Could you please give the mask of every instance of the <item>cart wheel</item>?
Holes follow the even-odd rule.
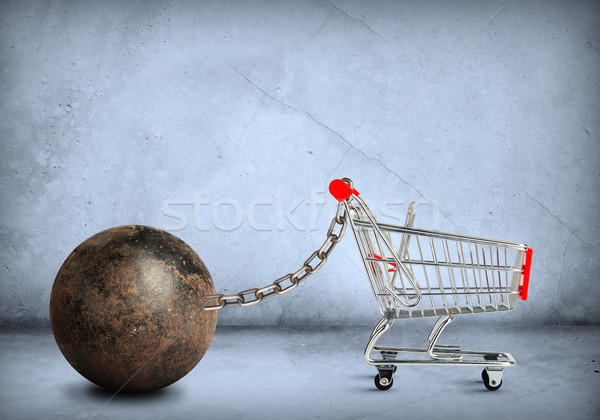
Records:
[[[387,390],[391,388],[393,384],[393,379],[391,375],[387,376],[382,376],[379,374],[377,374],[374,379],[375,386],[380,390],[385,391],[383,390]]]
[[[483,382],[486,388],[491,391],[495,391],[499,389],[502,385],[502,380],[500,379],[499,383],[490,384],[490,379],[488,373],[486,369],[483,369],[482,374],[482,376]]]

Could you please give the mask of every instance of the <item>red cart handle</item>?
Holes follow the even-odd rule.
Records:
[[[353,194],[358,196],[359,192],[353,188],[350,187],[347,183],[340,179],[336,179],[331,182],[329,186],[329,190],[333,197],[340,202],[342,202],[348,198]]]
[[[530,272],[531,266],[531,262],[533,250],[530,248],[528,248],[525,254],[522,269],[522,273],[519,286],[518,297],[523,301],[527,300],[528,293]]]

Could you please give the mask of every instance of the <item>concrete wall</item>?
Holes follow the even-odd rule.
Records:
[[[599,117],[600,9],[598,2],[486,1],[426,2],[359,1],[213,2],[94,1],[3,1],[0,5],[0,139],[1,143],[0,264],[0,323],[5,324],[47,324],[49,294],[57,270],[74,247],[91,235],[110,226],[137,223],[167,229],[189,243],[205,261],[219,290],[229,293],[270,283],[274,278],[296,269],[323,240],[334,205],[326,191],[329,180],[347,175],[384,220],[397,221],[412,198],[419,202],[417,226],[525,242],[535,249],[530,299],[511,313],[470,318],[487,322],[562,323],[599,323],[600,131]],[[272,324],[325,325],[373,323],[379,317],[351,234],[339,246],[321,272],[293,292],[248,309],[229,308],[220,312],[220,325]]]

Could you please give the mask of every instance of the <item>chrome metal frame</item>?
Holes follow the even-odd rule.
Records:
[[[437,344],[438,340],[444,329],[460,314],[504,311],[515,309],[524,257],[528,248],[526,244],[430,230],[414,228],[414,202],[410,205],[404,226],[380,223],[364,200],[356,194],[351,194],[344,202],[347,211],[349,224],[355,237],[363,263],[382,317],[373,330],[364,351],[364,359],[370,365],[377,367],[380,373],[376,378],[382,386],[390,387],[392,375],[398,365],[448,365],[485,367],[483,375],[493,389],[500,386],[503,368],[513,366],[517,363],[510,353],[462,350],[460,346]],[[427,348],[390,347],[378,346],[377,342],[392,325],[395,319],[440,316],[427,336]],[[401,235],[399,249],[394,247],[393,235]],[[398,358],[404,354],[420,356],[413,358]],[[381,358],[375,358],[371,356],[373,352],[380,352]],[[411,259],[410,253],[418,255]]]

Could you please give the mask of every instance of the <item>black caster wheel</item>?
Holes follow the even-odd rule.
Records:
[[[374,381],[375,385],[378,389],[383,391],[387,390],[391,388],[393,384],[393,379],[391,375],[386,376],[382,376],[379,373],[375,376]]]
[[[486,388],[491,391],[495,391],[499,389],[502,385],[502,380],[498,381],[500,382],[494,384],[490,384],[490,381],[489,376],[486,369],[485,368],[482,372],[482,376],[483,382]]]

